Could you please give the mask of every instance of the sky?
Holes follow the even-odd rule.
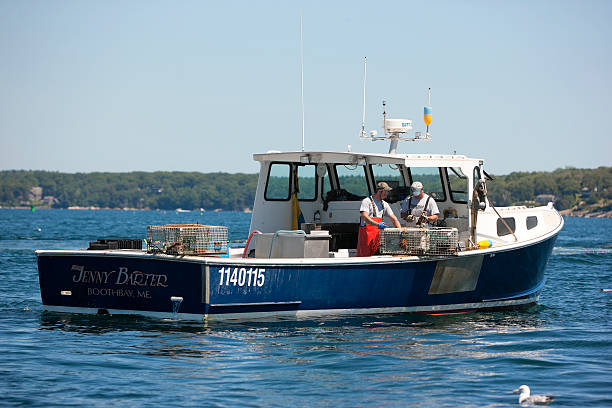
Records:
[[[251,155],[272,150],[297,151],[302,149],[300,74],[300,13],[303,21],[303,61],[305,150],[338,151],[388,152],[388,142],[361,141],[363,60],[367,55],[366,129],[382,131],[382,101],[386,100],[388,117],[413,119],[415,131],[424,131],[423,110],[430,87],[433,116],[430,142],[400,142],[398,153],[455,153],[483,159],[488,173],[501,175],[516,171],[551,171],[563,167],[592,168],[612,165],[612,74],[612,1],[305,1],[96,1],[0,0],[0,169],[25,169],[67,172],[187,171],[256,173],[259,167]]]

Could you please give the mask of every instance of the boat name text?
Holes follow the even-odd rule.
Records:
[[[130,272],[127,267],[119,267],[119,271],[106,271],[86,270],[84,265],[72,265],[71,270],[75,272],[72,279],[76,283],[112,284],[119,285],[123,285],[157,287],[168,287],[167,282],[167,275],[163,274],[156,274],[146,273],[136,270]]]

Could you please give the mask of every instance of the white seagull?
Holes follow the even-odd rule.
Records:
[[[538,395],[530,395],[530,388],[526,385],[522,385],[517,389],[513,390],[513,393],[520,393],[518,402],[522,405],[545,405],[550,403],[554,400],[554,396]]]

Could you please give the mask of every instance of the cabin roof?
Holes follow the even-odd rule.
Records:
[[[400,164],[410,167],[455,167],[476,166],[482,162],[482,159],[471,158],[461,155],[427,154],[396,154],[374,153],[350,152],[314,152],[310,151],[304,152],[299,151],[297,152],[270,152],[253,155],[254,160],[261,162],[269,162],[273,161],[311,163],[340,163],[344,164],[348,163],[363,164]]]

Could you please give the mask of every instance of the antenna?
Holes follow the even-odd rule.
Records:
[[[414,137],[406,134],[413,130],[412,124],[412,120],[406,119],[395,119],[387,118],[386,105],[386,101],[382,100],[383,114],[383,136],[377,136],[376,130],[369,131],[369,136],[366,136],[365,127],[365,105],[366,89],[367,67],[367,58],[364,56],[363,98],[361,140],[368,139],[373,141],[384,140],[390,140],[389,154],[396,154],[398,143],[400,140],[405,141],[427,141],[431,140],[429,132],[429,125],[431,122],[431,106],[426,106],[424,112],[424,118],[427,126],[427,132],[424,138],[421,136],[421,132],[415,132]],[[429,87],[428,94],[428,101],[430,101],[431,93]]]
[[[382,101],[383,111],[383,129],[385,137],[387,136],[386,118],[386,101],[384,100]]]
[[[363,103],[362,116],[362,120],[361,137],[364,138],[365,136],[365,122],[366,94],[366,71],[367,57],[364,57],[364,69],[363,90]]]
[[[301,102],[302,124],[302,153],[305,149],[305,138],[304,133],[305,135],[304,126],[304,96],[303,73],[303,46],[302,23],[302,13],[300,9],[300,62],[301,84]]]

